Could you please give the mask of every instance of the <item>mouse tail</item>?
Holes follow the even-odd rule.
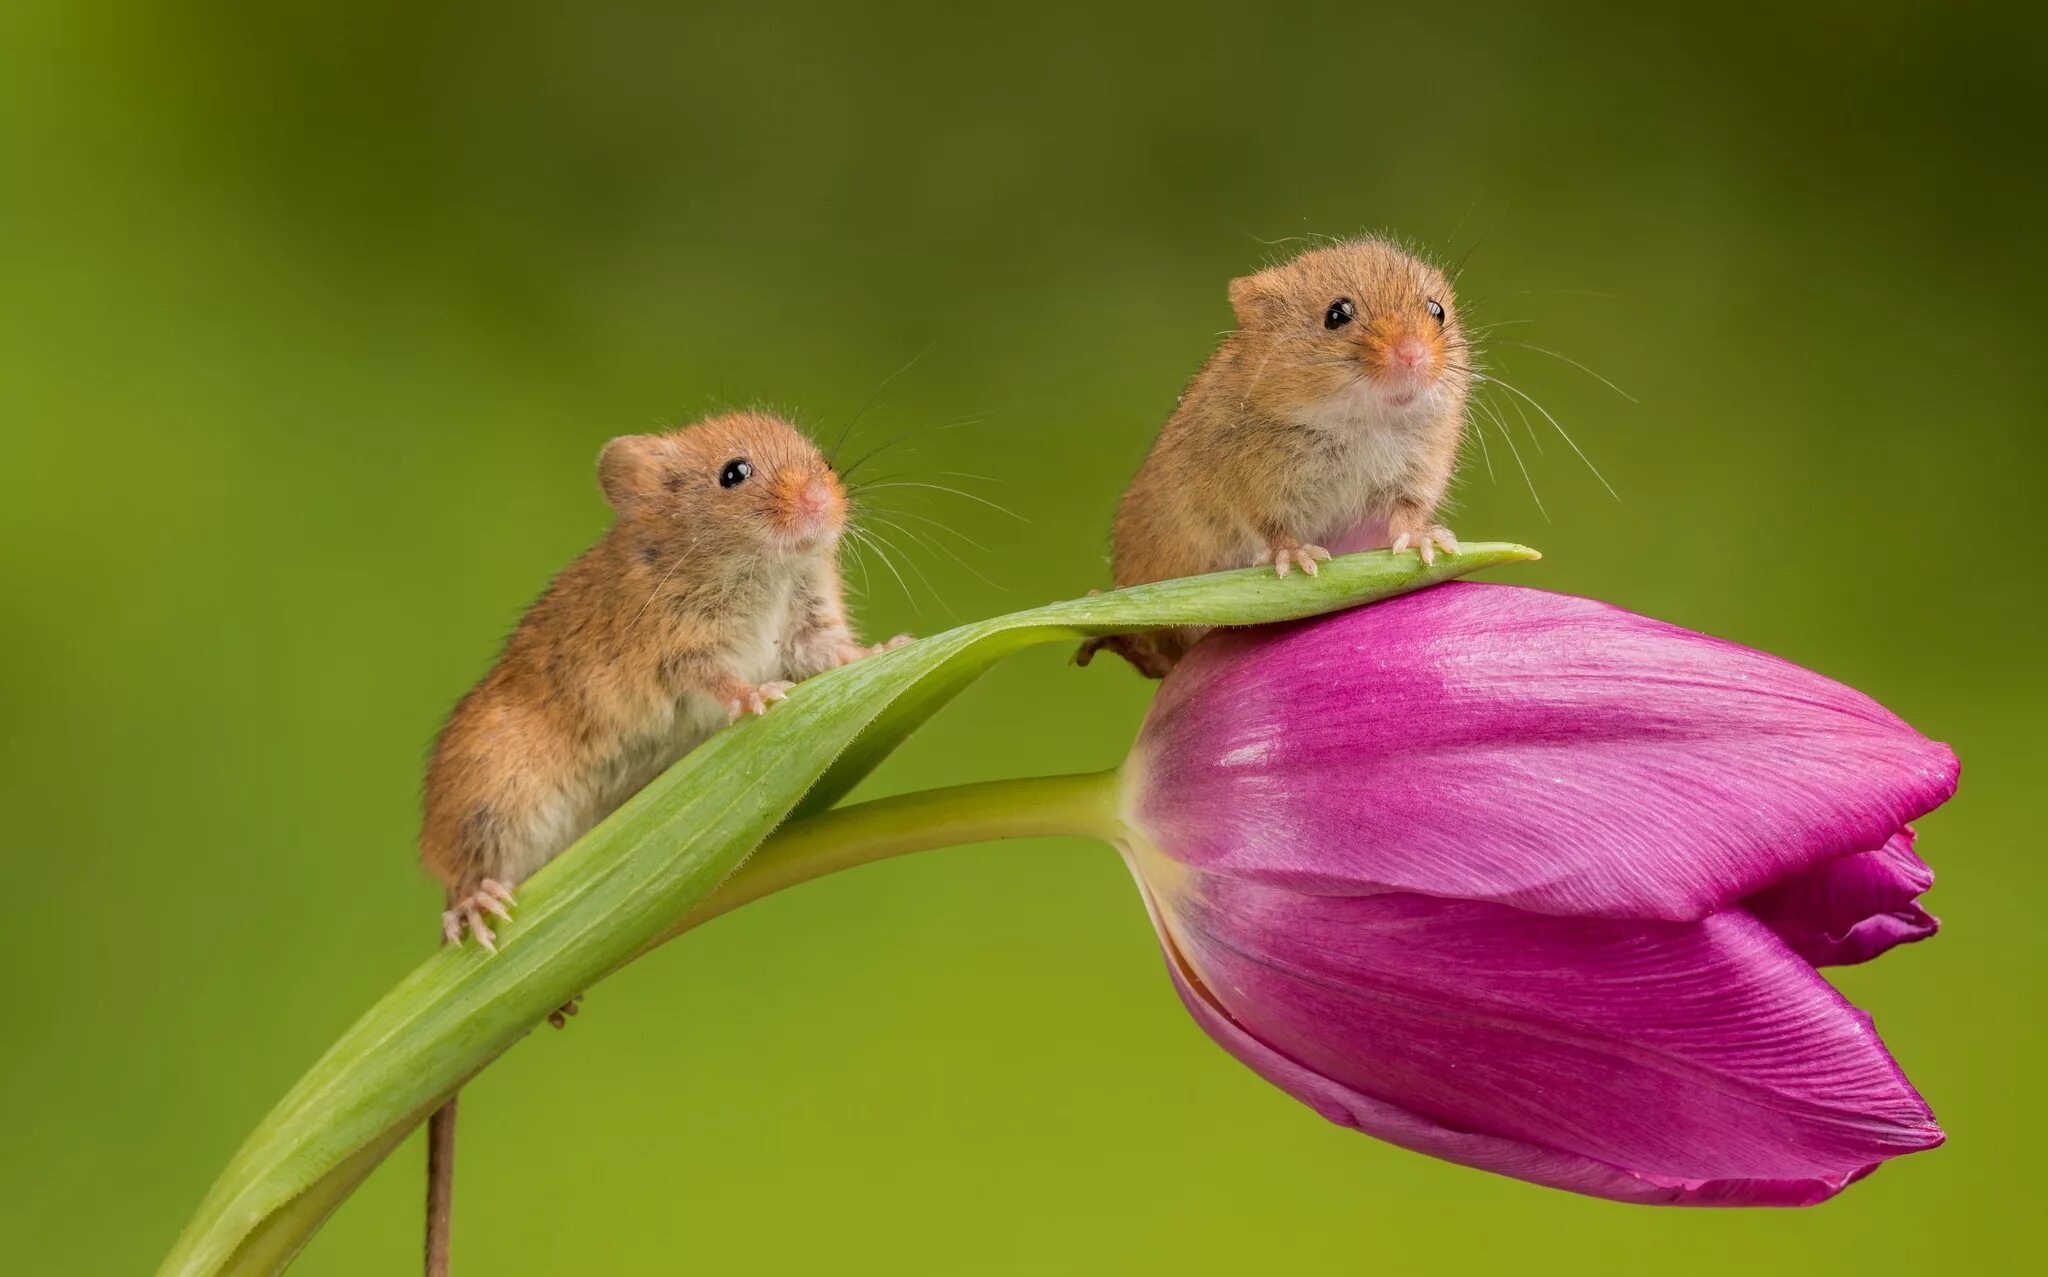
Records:
[[[450,1243],[457,1107],[457,1098],[452,1097],[431,1115],[428,1122],[427,1175],[424,1263],[425,1277],[448,1277],[450,1269]]]

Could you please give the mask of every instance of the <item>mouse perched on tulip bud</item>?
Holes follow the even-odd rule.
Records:
[[[1113,527],[1113,571],[1118,587],[1256,565],[1313,575],[1330,554],[1389,546],[1433,562],[1437,548],[1456,553],[1457,541],[1436,517],[1455,468],[1473,370],[1450,281],[1442,272],[1390,241],[1365,237],[1318,247],[1269,269],[1232,281],[1228,295],[1239,325],[1193,377],[1122,500]],[[1148,677],[1162,677],[1204,631],[1185,628],[1090,641],[1078,658],[1083,665],[1100,646],[1116,650]]]

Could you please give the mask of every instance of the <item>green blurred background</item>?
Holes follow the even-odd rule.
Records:
[[[1182,382],[1229,322],[1223,285],[1307,235],[1387,227],[1459,259],[1469,314],[1611,376],[1639,405],[1537,351],[1498,346],[1491,362],[1562,420],[1622,495],[1613,501],[1553,432],[1514,430],[1545,517],[1499,437],[1466,467],[1453,527],[1546,550],[1516,581],[1590,594],[1781,653],[1868,690],[1964,756],[1962,795],[1922,827],[1945,933],[1839,980],[1876,1018],[1952,1136],[1810,1213],[1677,1213],[1585,1201],[1429,1161],[1327,1126],[1209,1045],[1176,1004],[1125,871],[1099,846],[1039,842],[915,857],[805,888],[721,921],[595,990],[573,1031],[533,1036],[468,1089],[456,1243],[462,1272],[1196,1273],[1242,1271],[1805,1272],[1958,1264],[1994,1272],[2033,1249],[2044,1001],[2039,516],[2043,445],[2040,19],[1946,5],[1719,6],[1699,21],[1608,6],[1356,5],[1254,15],[1212,5],[1018,7],[986,20],[952,7],[256,5],[13,0],[0,11],[1,794],[13,833],[0,880],[0,949],[13,989],[4,1035],[0,1229],[14,1273],[147,1272],[247,1130],[322,1048],[431,945],[438,890],[413,864],[417,782],[429,737],[534,592],[605,524],[591,463],[604,438],[764,400],[829,433],[920,350],[854,432],[873,443],[913,430],[890,469],[1010,506],[909,489],[900,505],[974,540],[900,546],[904,586],[875,564],[859,608],[870,632],[929,631],[1103,584],[1108,513]],[[1043,648],[998,670],[905,747],[866,792],[1113,763],[1136,728],[1149,688],[1113,664],[1077,671]],[[408,1271],[416,1254],[422,1157],[415,1139],[336,1215],[299,1264],[308,1275]]]

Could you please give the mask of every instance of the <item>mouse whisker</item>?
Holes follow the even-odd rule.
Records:
[[[1449,278],[1455,282],[1462,274],[1472,257],[1486,241],[1487,237],[1486,233],[1482,232],[1473,240],[1448,273]]]
[[[1513,385],[1493,376],[1487,376],[1487,380],[1524,400],[1551,424],[1614,499],[1618,502],[1620,498],[1612,486],[1552,414],[1532,397]]]
[[[1468,336],[1476,334],[1485,334],[1501,327],[1532,324],[1538,321],[1525,319],[1505,319],[1482,324],[1461,323],[1461,328]]]
[[[1524,479],[1532,500],[1545,522],[1549,522],[1549,516],[1512,434],[1494,407],[1477,395],[1469,401],[1486,414],[1487,418],[1499,429]]]
[[[1506,406],[1516,410],[1516,420],[1522,421],[1522,430],[1527,430],[1531,447],[1536,449],[1536,456],[1542,456],[1542,436],[1536,433],[1536,422],[1530,418],[1520,399],[1509,399]]]
[[[918,602],[906,581],[881,543],[871,530],[848,525],[846,532],[856,543],[871,549],[889,572],[898,582],[906,600],[915,608]]]
[[[1627,392],[1610,380],[1584,364],[1553,350],[1521,341],[1502,339],[1496,344],[1511,346],[1548,355],[1587,374],[1632,404],[1639,404],[1640,400]]]
[[[860,573],[861,585],[858,592],[864,599],[872,596],[872,584],[863,550],[863,546],[856,534],[857,530],[849,523],[844,531],[846,546],[851,550],[854,564]]]
[[[950,547],[933,539],[929,534],[903,524],[881,513],[870,511],[866,516],[897,531],[910,540],[912,544],[944,555],[979,580],[998,590],[1006,589],[969,563]],[[939,528],[947,528],[944,524],[934,520],[925,520]],[[904,516],[908,513],[900,510],[893,513]]]
[[[1576,296],[1608,301],[1621,300],[1620,294],[1591,290],[1567,288],[1527,288],[1500,293],[1487,294],[1482,297],[1475,297],[1471,300],[1476,303],[1504,297],[1517,297],[1539,295],[1557,295]]]
[[[936,336],[905,363],[878,384],[842,427],[832,446],[827,452],[828,464],[832,464],[854,426],[894,382],[918,363],[939,342]]]
[[[1490,484],[1498,484],[1483,423],[1475,423],[1475,427],[1471,432],[1471,436],[1476,439],[1479,445]]]
[[[907,431],[873,447],[852,462],[841,468],[837,468],[842,484],[868,461],[887,452],[909,440],[916,432]],[[906,455],[918,451],[913,448],[906,451]]]
[[[911,519],[929,525],[934,529],[952,535],[977,551],[985,554],[990,552],[988,548],[948,523],[899,507],[878,508],[880,507],[865,507],[859,512],[863,515],[877,512],[894,517]]]
[[[921,583],[934,600],[950,616],[954,615],[952,609],[913,556],[908,555],[899,544],[873,527],[863,527],[863,533],[880,545],[887,547],[901,557],[912,573]],[[906,583],[906,597],[910,597]],[[910,601],[916,606],[914,596]]]
[[[1028,524],[1029,520],[1004,506],[975,494],[947,485],[901,479],[892,477],[855,486],[850,492],[856,493],[893,488],[925,489],[948,493],[984,505],[1020,522]]]
[[[868,461],[887,452],[908,440],[926,432],[954,430],[985,424],[991,415],[990,409],[958,417],[950,421],[919,425],[903,432],[875,446],[854,461],[838,469],[842,481],[856,472]],[[913,448],[906,451],[906,455],[918,451]]]

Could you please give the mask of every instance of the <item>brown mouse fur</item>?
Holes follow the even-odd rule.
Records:
[[[1450,281],[1442,272],[1385,238],[1361,238],[1322,245],[1256,274],[1233,280],[1228,294],[1239,324],[1191,380],[1121,502],[1113,528],[1113,574],[1118,587],[1270,562],[1282,577],[1298,564],[1309,576],[1332,553],[1391,545],[1433,559],[1436,545],[1455,551],[1455,539],[1434,521],[1453,474],[1473,369]],[[1111,646],[1149,677],[1162,677],[1203,631],[1185,628],[1090,642],[1078,658],[1084,665],[1096,647]]]
[[[742,713],[761,713],[793,683],[881,649],[859,646],[846,623],[837,555],[848,503],[838,476],[810,440],[774,415],[739,411],[666,434],[614,438],[599,456],[599,481],[617,519],[601,539],[564,569],[526,612],[490,672],[457,704],[438,737],[426,775],[420,860],[447,888],[444,938],[458,944],[466,929],[487,949],[496,941],[484,915],[510,918],[511,890],[698,743]],[[447,1271],[455,1102],[452,1098],[430,1121],[427,1272]]]
[[[541,866],[693,746],[742,712],[761,712],[792,683],[866,655],[847,627],[836,555],[846,509],[845,490],[816,447],[790,425],[764,413],[742,411],[667,434],[614,438],[599,457],[599,482],[618,518],[604,536],[560,573],[525,614],[490,673],[456,706],[437,740],[426,778],[421,858],[450,893],[449,939],[466,927],[488,946],[493,938],[482,918],[496,897],[485,881],[509,889]],[[731,487],[720,486],[721,472],[743,462],[752,473]]]

